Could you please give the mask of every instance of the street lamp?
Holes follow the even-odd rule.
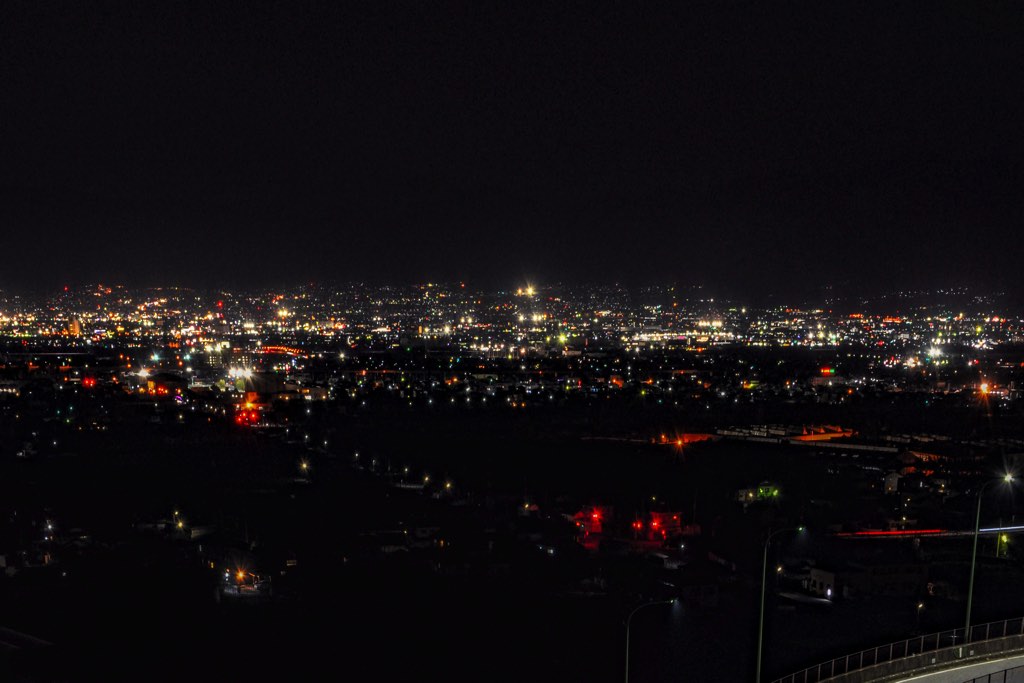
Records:
[[[762,574],[759,623],[758,632],[756,671],[755,683],[760,683],[761,677],[762,650],[763,640],[763,629],[765,602],[766,584],[766,574],[768,551],[772,538],[777,535],[786,532],[795,531],[802,534],[806,527],[800,526],[793,528],[783,528],[769,534],[764,544]]]
[[[1013,483],[1014,479],[1013,474],[1007,473],[1000,479],[986,481],[980,488],[977,495],[976,516],[973,538],[972,556],[967,598],[965,629],[965,643],[970,641],[971,615],[978,540],[979,533],[981,504],[983,493],[990,484],[1001,481],[1007,484]]]
[[[677,601],[674,598],[670,600],[661,600],[644,603],[633,609],[629,614],[626,620],[625,673],[624,682],[628,683],[629,679],[629,661],[630,639],[630,626],[631,620],[635,613],[643,608],[655,605],[668,604],[673,604]]]

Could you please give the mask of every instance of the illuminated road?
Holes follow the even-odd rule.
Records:
[[[19,632],[5,627],[0,627],[0,656],[20,650],[39,648],[50,646],[49,642],[24,633]]]
[[[974,530],[918,529],[908,529],[906,530],[866,530],[854,532],[841,532],[833,535],[837,538],[848,539],[912,538],[935,537],[939,538],[960,537],[970,537],[974,535]],[[979,536],[987,536],[1002,533],[1018,533],[1024,530],[1024,525],[1015,525],[1016,526],[980,528],[978,532]]]
[[[905,678],[891,679],[895,683],[964,683],[976,678],[987,674],[999,672],[1016,667],[1024,666],[1024,654],[1005,658],[963,665],[924,674],[920,674]]]

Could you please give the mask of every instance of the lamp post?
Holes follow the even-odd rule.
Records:
[[[803,532],[806,527],[800,526],[793,528],[783,528],[769,534],[764,543],[762,573],[759,625],[758,630],[756,671],[755,683],[760,683],[761,679],[761,672],[764,618],[766,585],[766,574],[768,551],[772,538],[779,534],[792,531]]]
[[[628,683],[629,679],[629,661],[630,639],[630,625],[632,617],[640,610],[646,607],[663,604],[675,604],[675,599],[670,600],[661,600],[644,603],[633,609],[629,614],[626,620],[625,670],[624,682]]]
[[[1000,481],[1008,484],[1014,482],[1013,474],[1007,473],[999,480],[990,480],[981,485],[977,495],[976,515],[973,539],[972,556],[967,598],[964,643],[970,642],[971,615],[977,551],[980,521],[980,514],[982,498],[984,492],[989,485],[995,482]]]

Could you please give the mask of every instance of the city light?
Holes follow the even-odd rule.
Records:
[[[1024,680],[1021,590],[1024,574],[1024,362],[1024,6],[1018,3],[565,3],[282,2],[44,2],[7,2],[0,10],[0,159],[0,667],[2,680],[373,681],[764,682]]]

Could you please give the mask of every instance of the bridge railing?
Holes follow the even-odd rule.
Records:
[[[1019,666],[999,671],[990,673],[962,682],[965,683],[1019,683],[1024,680],[1024,666]]]
[[[773,683],[816,683],[864,668],[919,655],[964,643],[965,628],[959,628],[915,637],[867,649],[830,660],[775,680]],[[1024,634],[1024,616],[1001,621],[972,625],[968,642],[975,643],[991,639]]]

